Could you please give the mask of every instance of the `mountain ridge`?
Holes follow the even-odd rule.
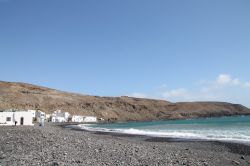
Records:
[[[175,103],[163,100],[149,99],[135,98],[126,96],[116,97],[105,97],[85,95],[67,92],[45,87],[19,82],[10,82],[0,81],[0,109],[8,109],[12,108],[21,109],[39,109],[47,113],[51,113],[58,109],[77,115],[91,115],[113,121],[135,121],[154,120],[177,119],[185,119],[205,117],[230,116],[237,115],[250,115],[250,109],[240,104],[235,104],[224,102],[179,102]]]

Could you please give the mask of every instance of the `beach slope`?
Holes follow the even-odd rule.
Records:
[[[94,166],[109,165],[111,166],[116,165],[147,165],[151,166],[156,165],[175,165],[204,166],[213,165],[229,166],[238,165],[245,166],[250,165],[250,150],[248,146],[215,142],[194,142],[170,141],[158,139],[151,139],[147,141],[137,136],[133,137],[115,136],[111,135],[95,134],[87,132],[68,129],[63,128],[59,126],[51,124],[47,124],[44,128],[36,126],[32,127],[19,126],[17,127],[0,127],[0,165],[3,166],[13,165],[11,166],[34,165],[68,165],[72,166],[83,165],[96,165]]]

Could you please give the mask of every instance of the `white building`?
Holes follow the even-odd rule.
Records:
[[[15,125],[15,121],[16,123],[16,125],[34,125],[33,122],[33,116],[32,112],[21,111],[18,111],[14,112],[0,112],[0,125]]]
[[[35,118],[36,116],[36,110],[29,110],[27,111],[32,113],[32,117]]]
[[[93,116],[85,116],[84,118],[84,122],[97,122],[97,118]]]
[[[55,111],[51,116],[51,121],[54,122],[68,122],[68,121],[70,114],[67,112],[61,112],[61,110],[57,110],[59,111]]]
[[[74,122],[84,122],[84,116],[73,115],[71,118],[71,121]]]
[[[97,118],[93,116],[86,116],[74,115],[71,117],[71,121],[74,122],[97,122]]]
[[[39,111],[36,112],[36,118],[40,125],[40,126],[44,126],[44,123],[46,118],[46,114],[43,112],[39,110]]]
[[[46,117],[45,113],[39,110],[39,111],[36,112],[36,117],[38,121],[42,119],[45,119],[45,115]]]

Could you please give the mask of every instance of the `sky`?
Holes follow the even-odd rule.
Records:
[[[223,101],[244,104],[250,108],[250,0],[244,0],[129,0],[0,0],[0,81],[24,82],[77,93],[102,96],[129,96],[162,99],[174,102],[183,101]]]

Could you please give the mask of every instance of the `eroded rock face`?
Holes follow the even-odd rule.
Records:
[[[206,117],[240,115],[250,114],[250,110],[242,105],[220,102],[191,102],[173,103],[161,100],[143,99],[127,97],[103,97],[83,95],[64,92],[48,88],[22,83],[0,82],[0,109],[16,108],[21,109],[39,109],[44,111],[47,113],[51,113],[57,109],[61,109],[63,111],[67,111],[72,114],[87,115],[92,115],[106,119],[122,121],[126,121],[130,120],[133,121],[150,120],[173,119],[182,119],[204,117]]]

